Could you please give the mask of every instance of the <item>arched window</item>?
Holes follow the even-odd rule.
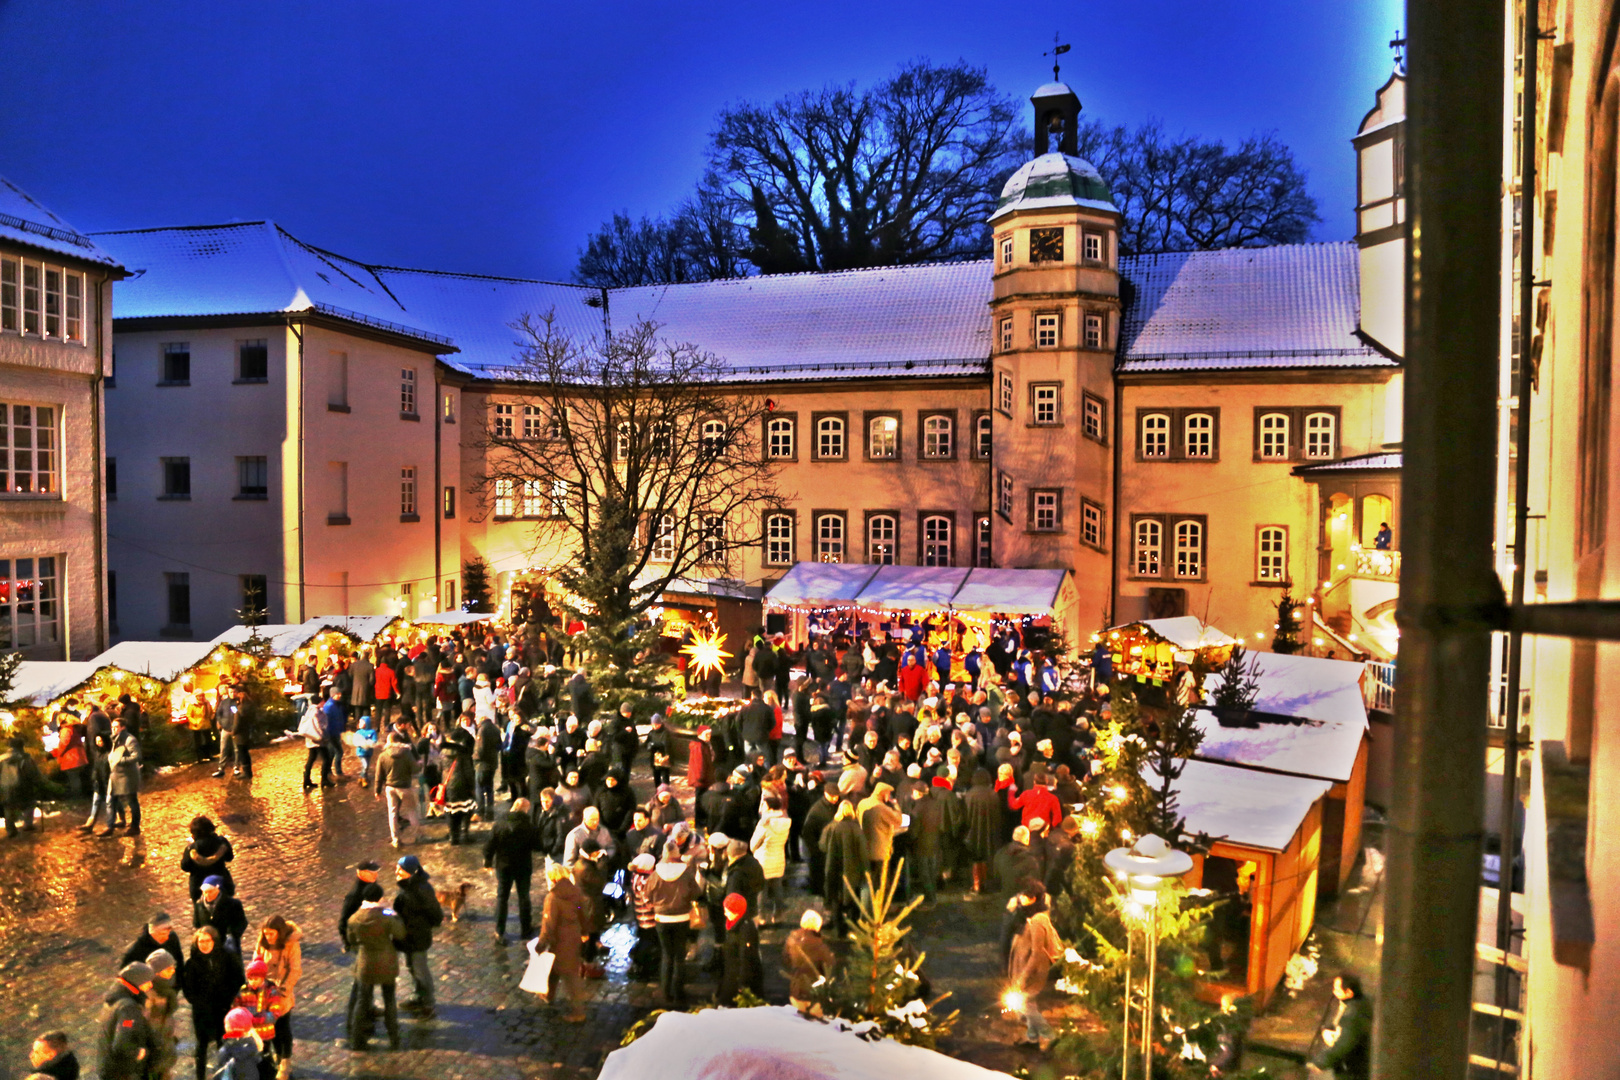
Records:
[[[1154,413],[1143,416],[1141,423],[1141,457],[1146,458],[1167,458],[1169,454],[1169,435],[1170,419],[1167,414]]]
[[[1308,414],[1305,419],[1305,454],[1306,458],[1321,459],[1336,457],[1336,419],[1332,413],[1319,412]]]
[[[975,421],[975,455],[981,459],[988,459],[992,456],[993,436],[992,419],[991,414],[985,413],[978,416]]]
[[[794,520],[791,514],[783,513],[773,513],[766,517],[766,530],[765,561],[767,565],[779,566],[790,565],[794,562],[795,549],[794,538]]]
[[[933,415],[924,419],[923,444],[924,457],[934,459],[948,459],[954,455],[954,425],[951,417],[942,415]]]
[[[950,518],[940,515],[933,515],[924,518],[922,524],[922,565],[934,567],[948,567],[952,565],[952,522]]]
[[[767,448],[768,456],[773,459],[792,459],[795,455],[795,424],[793,418],[777,417],[769,421],[767,427]]]
[[[873,417],[869,423],[869,438],[868,457],[874,459],[895,459],[898,454],[898,443],[899,421],[893,416]]]
[[[827,563],[843,563],[845,555],[845,520],[842,514],[819,514],[815,521],[817,561]]]
[[[662,562],[673,562],[675,555],[676,544],[675,529],[675,519],[673,515],[665,514],[658,516],[654,526],[650,555],[651,561]]]
[[[1267,413],[1260,416],[1259,431],[1259,455],[1262,459],[1273,460],[1286,460],[1289,456],[1289,436],[1290,416],[1285,413]]]
[[[993,537],[991,516],[981,516],[975,521],[976,543],[976,566],[987,568],[993,566]]]
[[[704,453],[711,456],[719,456],[724,452],[728,441],[728,434],[725,423],[720,420],[711,419],[703,421],[701,429],[701,445]]]
[[[1264,582],[1281,582],[1286,580],[1287,541],[1285,527],[1269,526],[1260,528],[1258,533],[1257,550],[1257,580]]]
[[[1156,577],[1160,575],[1163,536],[1161,523],[1156,520],[1141,520],[1135,524],[1135,572],[1138,577]]]
[[[897,532],[897,521],[893,515],[879,514],[868,518],[868,562],[874,564],[891,565],[895,563]]]
[[[618,423],[615,430],[614,451],[614,459],[618,461],[628,460],[631,451],[632,439],[632,427],[630,422],[626,420]]]
[[[845,420],[840,417],[821,417],[817,423],[817,457],[823,459],[839,459],[845,457]]]
[[[1175,573],[1178,578],[1197,578],[1203,575],[1204,561],[1203,557],[1204,529],[1201,522],[1193,520],[1182,520],[1175,523]]]
[[[1185,417],[1184,430],[1184,440],[1185,454],[1186,458],[1212,458],[1214,453],[1214,422],[1211,414],[1193,413]]]

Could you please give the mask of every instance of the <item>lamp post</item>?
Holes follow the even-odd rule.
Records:
[[[1144,914],[1145,954],[1147,966],[1147,983],[1143,1008],[1142,1047],[1145,1080],[1151,1080],[1152,1024],[1156,978],[1157,914],[1159,890],[1165,880],[1181,876],[1193,868],[1192,856],[1174,849],[1163,839],[1149,833],[1138,839],[1132,847],[1113,849],[1103,857],[1105,864],[1122,881],[1128,883],[1130,902],[1140,906]],[[1129,1026],[1129,947],[1130,925],[1127,917],[1127,958],[1124,1041],[1122,1080],[1127,1077],[1130,1047]]]

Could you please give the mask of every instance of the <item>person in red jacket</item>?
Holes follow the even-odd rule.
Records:
[[[712,742],[712,728],[703,725],[689,744],[687,780],[694,790],[694,807],[701,807],[701,796],[714,782],[715,754]],[[709,823],[711,827],[718,828],[720,823]],[[698,808],[697,813],[701,815],[702,811]],[[699,823],[704,824],[699,817]]]
[[[378,663],[375,668],[373,688],[379,731],[383,728],[391,717],[395,700],[399,695],[399,687],[398,678],[392,666],[386,663]]]
[[[928,681],[929,674],[927,669],[918,662],[914,654],[907,653],[902,667],[897,676],[898,688],[905,697],[914,702],[920,699]]]
[[[1009,809],[1022,814],[1021,824],[1028,827],[1032,819],[1039,818],[1047,822],[1061,821],[1063,814],[1060,803],[1049,787],[1050,778],[1044,773],[1036,778],[1034,787],[1018,794],[1014,785],[1006,789],[1007,804]]]
[[[267,1050],[274,1044],[277,1023],[291,1011],[291,1002],[279,985],[268,977],[268,966],[263,960],[255,959],[247,964],[245,969],[246,983],[239,992],[233,1007],[248,1010],[253,1016],[254,1029]],[[278,1062],[278,1073],[282,1080],[290,1073],[290,1064],[285,1058]]]

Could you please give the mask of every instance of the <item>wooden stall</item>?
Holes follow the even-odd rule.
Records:
[[[125,678],[155,682],[166,689],[170,722],[186,723],[187,705],[200,694],[211,708],[218,703],[218,687],[237,673],[246,671],[261,662],[237,646],[215,642],[158,642],[124,641],[97,656],[93,662],[105,669],[115,686]]]
[[[1186,884],[1226,892],[1228,908],[1217,913],[1217,919],[1230,921],[1232,913],[1248,909],[1248,918],[1229,935],[1226,943],[1240,946],[1230,960],[1210,964],[1211,971],[1227,970],[1200,989],[1212,1001],[1225,994],[1250,995],[1258,1008],[1269,1002],[1283,976],[1289,959],[1308,935],[1314,921],[1322,828],[1322,807],[1330,782],[1190,759],[1175,786],[1188,834],[1202,834],[1214,839],[1207,855],[1197,857]]]

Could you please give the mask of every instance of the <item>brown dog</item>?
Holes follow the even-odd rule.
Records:
[[[441,906],[448,915],[452,922],[459,922],[459,917],[466,904],[468,894],[472,886],[465,881],[452,888],[435,890],[436,896]]]

